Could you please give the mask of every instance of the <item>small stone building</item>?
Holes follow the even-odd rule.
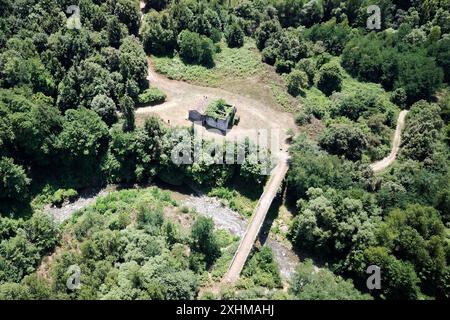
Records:
[[[205,95],[198,103],[195,109],[189,110],[189,120],[196,122],[201,122],[205,126],[218,129],[225,132],[233,125],[234,118],[237,110],[236,107],[226,104],[224,100],[209,101]]]

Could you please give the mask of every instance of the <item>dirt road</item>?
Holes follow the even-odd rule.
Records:
[[[395,133],[392,144],[392,148],[391,152],[388,156],[381,160],[372,164],[371,169],[376,173],[380,172],[388,167],[395,161],[398,154],[401,142],[401,134],[403,129],[405,125],[405,119],[408,112],[406,109],[400,112]]]
[[[136,112],[137,119],[142,121],[151,114],[155,114],[172,126],[190,126],[192,122],[188,121],[188,111],[194,107],[202,99],[206,96],[210,100],[222,98],[233,105],[237,106],[240,121],[238,126],[234,126],[226,135],[227,140],[235,139],[240,140],[247,137],[258,139],[256,129],[279,130],[279,150],[272,150],[278,159],[278,164],[273,170],[264,192],[260,199],[255,213],[250,223],[247,227],[229,270],[224,279],[229,282],[233,282],[237,280],[248,256],[258,235],[267,213],[288,170],[288,156],[286,140],[286,132],[288,128],[297,129],[292,115],[266,106],[263,102],[222,89],[218,88],[204,87],[169,79],[164,76],[154,72],[151,59],[149,59],[149,78],[150,83],[164,91],[167,95],[167,102],[156,106],[139,108]],[[225,138],[222,134],[212,131],[208,131],[200,125],[196,125],[197,132],[208,138],[221,140]],[[284,272],[286,276],[290,276],[291,270]],[[286,255],[284,251],[279,253]]]
[[[229,269],[223,280],[226,283],[233,283],[237,281],[248,257],[258,234],[265,219],[268,211],[277,193],[288,170],[288,156],[285,154],[280,154],[278,165],[273,170],[271,176],[259,201],[254,215],[246,231],[236,252]]]

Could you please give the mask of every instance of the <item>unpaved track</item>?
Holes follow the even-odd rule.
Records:
[[[273,170],[271,176],[259,201],[254,215],[244,235],[238,248],[228,271],[223,279],[225,283],[235,283],[238,279],[255,241],[259,233],[268,211],[284,179],[288,170],[288,158],[286,154],[279,159],[278,165]]]
[[[148,79],[151,84],[163,90],[167,95],[167,102],[156,106],[143,107],[136,110],[136,119],[138,124],[143,122],[146,118],[152,114],[156,114],[166,122],[173,126],[190,126],[191,122],[188,119],[188,111],[196,107],[201,99],[207,96],[209,101],[221,98],[225,99],[227,102],[237,107],[237,114],[240,118],[239,125],[233,127],[226,135],[227,140],[240,140],[247,137],[253,138],[252,134],[258,129],[263,129],[267,130],[276,129],[280,130],[280,145],[287,152],[285,142],[287,129],[291,128],[297,132],[297,127],[293,116],[288,113],[273,109],[264,102],[264,98],[257,100],[241,95],[237,94],[230,90],[194,85],[186,82],[168,79],[168,78],[155,72],[152,63],[151,58],[148,58]],[[224,136],[219,132],[211,130],[207,130],[201,126],[195,125],[198,132],[208,138],[223,140]],[[142,17],[145,5],[144,1],[140,0],[140,9]]]
[[[388,156],[381,160],[370,165],[373,172],[378,173],[382,171],[391,165],[395,161],[398,154],[401,142],[401,134],[403,129],[405,125],[405,119],[408,112],[406,109],[400,112],[398,119],[395,133],[392,144],[392,148],[391,152]]]

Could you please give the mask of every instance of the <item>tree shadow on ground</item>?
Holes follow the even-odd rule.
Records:
[[[0,217],[4,216],[12,218],[22,218],[26,220],[32,216],[33,212],[31,205],[31,198],[27,198],[20,201],[6,201],[2,200],[0,204]]]
[[[252,184],[251,186],[245,181],[241,178],[236,176],[233,180],[230,185],[230,189],[231,188],[237,191],[243,196],[253,201],[257,201],[260,197],[263,192],[264,187],[263,184],[259,185]]]

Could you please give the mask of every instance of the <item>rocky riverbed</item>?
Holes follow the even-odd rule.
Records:
[[[48,205],[44,208],[45,212],[49,213],[54,218],[57,223],[61,223],[68,219],[73,213],[94,204],[97,198],[106,195],[115,189],[111,187],[109,187],[99,191],[95,190],[88,191],[81,193],[78,199],[70,203],[65,203],[60,207]]]
[[[218,199],[209,197],[204,195],[190,195],[183,201],[183,205],[190,207],[196,210],[199,214],[207,216],[212,218],[217,228],[222,228],[227,230],[234,235],[243,236],[246,230],[248,223],[240,214],[222,205],[222,204]],[[295,266],[299,263],[299,259],[294,252],[283,244],[269,237],[265,242],[265,245],[269,246],[272,250],[279,267],[282,278],[288,281],[295,270]]]
[[[199,194],[184,194],[180,199],[181,204],[195,210],[198,214],[210,217],[212,218],[217,228],[225,229],[234,235],[242,237],[246,230],[248,223],[240,214],[223,205],[218,199]],[[106,195],[110,192],[115,190],[114,186],[98,191],[93,191],[82,193],[80,197],[74,202],[65,204],[60,207],[55,207],[47,206],[46,211],[52,215],[58,223],[62,223],[67,219],[75,212],[95,203],[97,198]],[[268,237],[264,244],[269,246],[273,250],[275,258],[279,266],[282,279],[289,280],[300,258],[289,248],[285,245]]]

